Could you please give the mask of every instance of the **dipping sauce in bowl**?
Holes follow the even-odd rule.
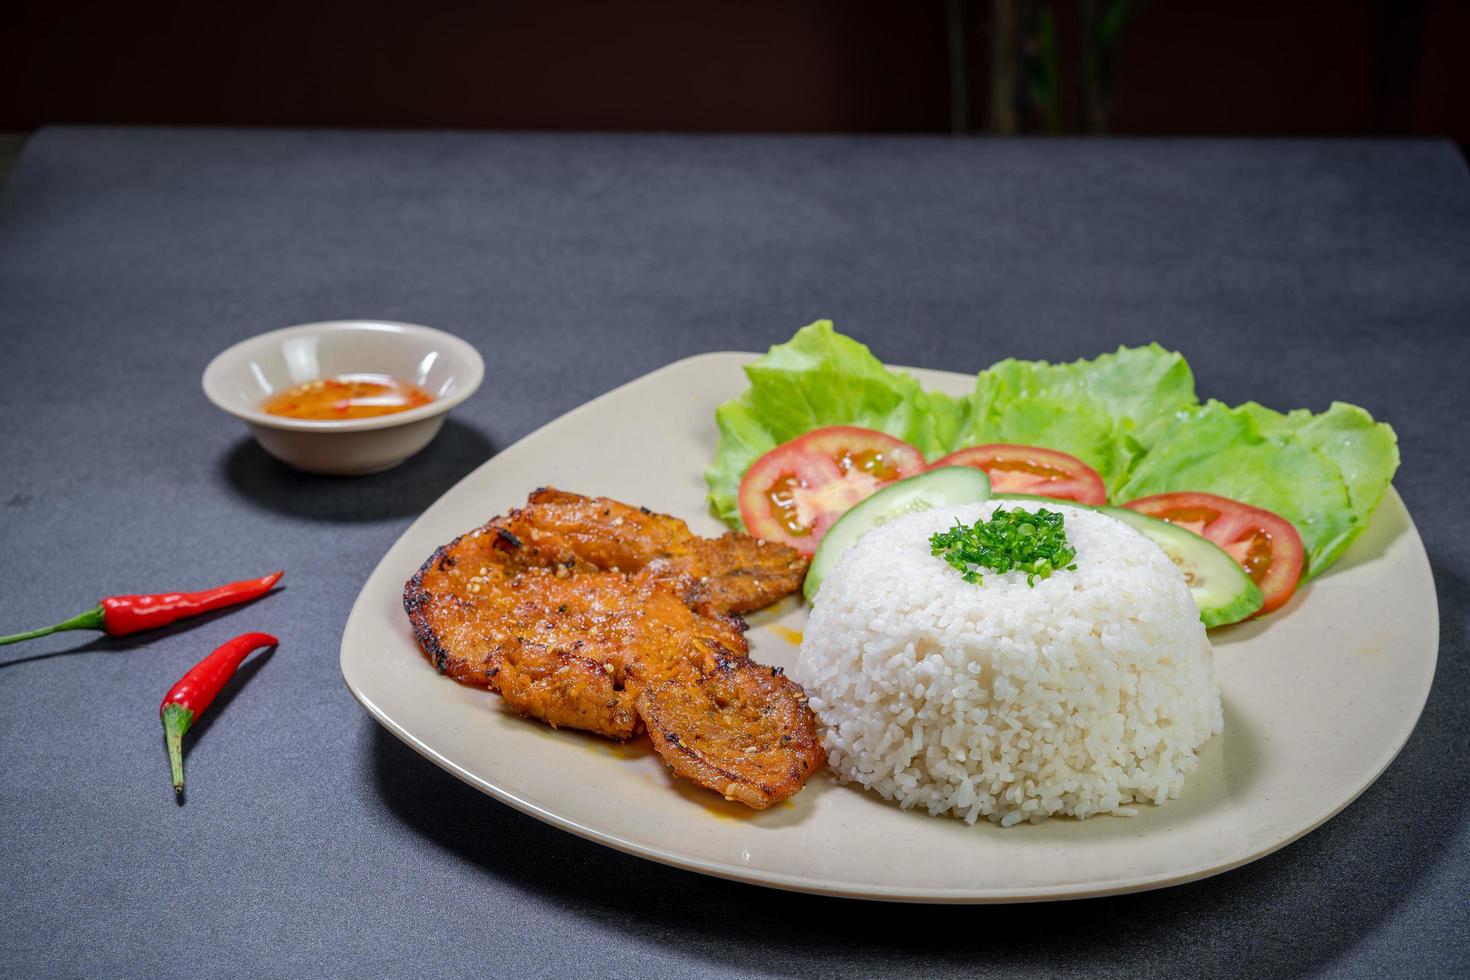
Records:
[[[406,411],[433,402],[433,397],[414,385],[382,374],[351,374],[302,383],[273,395],[262,404],[261,410],[267,414],[303,420],[336,420],[375,417]]]
[[[436,437],[450,412],[475,393],[483,380],[484,364],[478,352],[464,340],[443,331],[419,325],[377,320],[338,320],[285,327],[242,340],[213,358],[201,378],[205,395],[218,408],[245,423],[254,439],[267,453],[300,470],[327,475],[352,476],[383,472],[421,451]]]

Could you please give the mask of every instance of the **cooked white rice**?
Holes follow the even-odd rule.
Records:
[[[1202,744],[1223,725],[1209,642],[1182,574],[1156,545],[1124,524],[1095,512],[1058,505],[1078,566],[1028,587],[1025,574],[984,572],[983,584],[971,585],[929,549],[929,536],[959,521],[970,524],[1012,501],[908,514],[867,533],[840,558],[818,593],[795,670],[820,721],[831,767],[842,780],[856,782],[907,808],[918,806],[973,822],[982,815],[1005,826],[1055,815],[1134,814],[1131,803],[1177,798]]]

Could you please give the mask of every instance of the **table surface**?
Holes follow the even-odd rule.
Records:
[[[123,640],[66,633],[0,652],[1,965],[13,976],[900,975],[1465,975],[1470,969],[1470,709],[1470,525],[1459,492],[1470,469],[1463,376],[1470,354],[1470,181],[1458,151],[1443,142],[1053,141],[62,129],[32,139],[0,197],[0,606],[5,630],[52,622],[111,592],[160,590],[287,568],[284,590],[251,608]],[[414,516],[488,456],[590,397],[678,358],[714,349],[762,349],[823,315],[892,362],[969,371],[1005,356],[1069,359],[1151,339],[1187,353],[1203,395],[1286,408],[1354,400],[1397,428],[1405,461],[1396,483],[1425,537],[1443,618],[1438,676],[1416,733],[1382,778],[1338,818],[1277,854],[1216,878],[1154,893],[1048,906],[930,907],[851,902],[761,890],[646,863],[539,824],[457,782],[377,727],[350,697],[337,670],[339,632],[365,576]],[[200,393],[201,368],[230,342],[283,324],[371,316],[439,325],[468,339],[487,357],[487,382],[420,457],[387,474],[343,482],[300,475],[274,463]],[[284,643],[223,695],[190,743],[188,803],[173,803],[155,708],[167,685],[218,641],[257,627],[279,633]]]

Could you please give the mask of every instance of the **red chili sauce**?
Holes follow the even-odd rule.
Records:
[[[271,396],[261,407],[268,414],[306,420],[336,420],[372,417],[402,412],[430,403],[433,397],[415,386],[387,375],[371,374],[353,374],[305,382]]]

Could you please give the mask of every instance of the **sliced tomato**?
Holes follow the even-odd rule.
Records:
[[[1255,615],[1264,615],[1282,606],[1293,594],[1303,570],[1304,550],[1299,533],[1291,523],[1275,513],[1220,496],[1201,492],[1177,492],[1149,496],[1127,503],[1125,507],[1185,528],[1210,540],[1236,559],[1261,589],[1265,602]]]
[[[1040,495],[1097,506],[1107,503],[1105,484],[1098,472],[1076,457],[1058,451],[1037,447],[1007,444],[989,444],[959,450],[935,462],[931,466],[970,466],[984,470],[989,478],[994,492]]]
[[[912,445],[881,432],[860,427],[840,426],[813,430],[766,453],[751,466],[743,477],[739,494],[740,513],[750,533],[764,539],[786,544],[812,556],[828,528],[848,509],[889,483],[926,471],[923,455]]]

